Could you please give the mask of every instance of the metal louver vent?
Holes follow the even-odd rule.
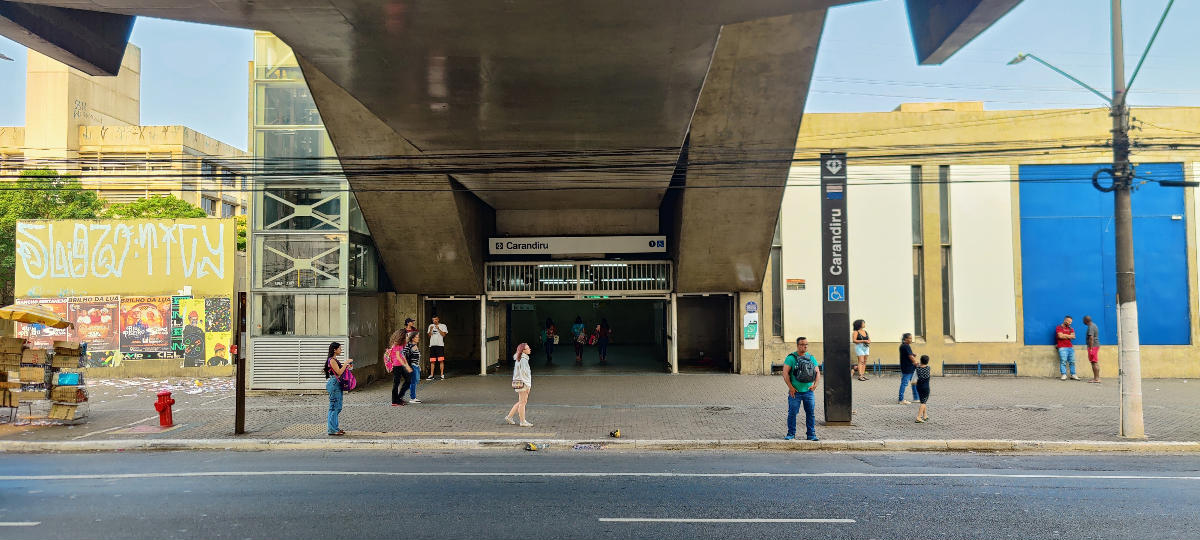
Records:
[[[329,344],[334,341],[346,344],[350,341],[344,336],[338,337],[271,337],[255,338],[251,340],[249,363],[251,389],[324,389],[325,379],[322,371]],[[348,350],[342,356],[349,357]]]

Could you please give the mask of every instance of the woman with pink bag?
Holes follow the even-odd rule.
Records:
[[[337,342],[333,342],[329,345],[327,359],[323,369],[326,380],[326,388],[329,395],[330,406],[327,417],[328,427],[328,436],[342,436],[346,433],[339,428],[338,419],[343,406],[343,384],[350,386],[350,381],[343,381],[347,372],[352,368],[352,360],[348,359],[343,363],[336,358],[342,353],[342,345]]]
[[[403,396],[411,382],[412,370],[403,354],[403,350],[406,345],[403,341],[405,336],[404,330],[397,330],[390,336],[385,366],[393,374],[393,383],[391,397],[391,406],[406,406]]]
[[[512,381],[512,387],[517,394],[518,399],[504,420],[510,424],[517,424],[513,417],[515,415],[519,416],[521,427],[530,427],[534,425],[526,420],[526,408],[532,384],[531,372],[529,364],[529,356],[531,349],[527,343],[521,343],[517,348],[513,357],[514,361],[514,371]]]

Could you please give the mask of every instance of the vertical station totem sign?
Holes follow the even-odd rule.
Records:
[[[823,349],[824,363],[824,407],[826,423],[844,424],[851,422],[852,406],[852,388],[849,370],[851,366],[847,237],[847,183],[845,153],[826,153],[821,155],[820,185],[822,236]]]

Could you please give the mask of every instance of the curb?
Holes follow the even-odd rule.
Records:
[[[895,451],[1039,453],[1069,452],[1111,452],[1157,454],[1178,453],[1200,453],[1200,442],[1176,441],[1047,441],[1025,440],[875,440],[847,441],[825,440],[817,442],[772,440],[581,440],[552,439],[531,441],[548,450],[567,450],[579,445],[588,450],[608,449],[616,450],[679,451],[715,450],[766,451],[890,452]],[[367,439],[157,439],[149,440],[61,441],[0,441],[0,453],[159,451],[388,451],[436,450],[515,450],[524,448],[526,441],[510,439],[409,439],[405,440]]]

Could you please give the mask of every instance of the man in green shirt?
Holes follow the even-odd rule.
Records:
[[[796,341],[796,352],[789,354],[784,363],[783,375],[788,391],[787,433],[785,440],[791,440],[795,439],[796,419],[799,409],[803,406],[806,417],[806,436],[809,441],[819,441],[815,433],[815,400],[813,390],[820,382],[820,363],[807,350],[808,343],[806,337],[799,337]],[[815,379],[810,382],[803,382],[794,376],[797,371],[796,367],[803,358],[811,362],[815,370]]]

